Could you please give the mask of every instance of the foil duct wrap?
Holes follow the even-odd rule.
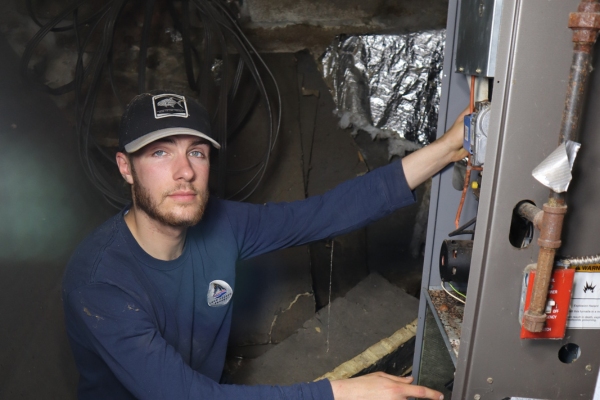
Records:
[[[437,30],[397,35],[365,35],[338,37],[328,48],[322,58],[323,76],[331,89],[337,108],[335,112],[340,118],[340,127],[345,128],[352,127],[355,135],[359,129],[369,133],[372,138],[390,138],[389,147],[390,156],[395,155],[403,156],[406,151],[411,151],[426,145],[435,140],[441,90],[445,36],[445,30]]]

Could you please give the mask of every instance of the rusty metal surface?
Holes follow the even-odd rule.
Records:
[[[569,15],[569,28],[573,29],[573,42],[592,45],[595,43],[598,30],[600,30],[600,5],[597,0],[583,0],[578,7],[578,11],[574,12]],[[584,46],[587,52],[591,52],[591,46]]]
[[[441,289],[430,289],[428,292],[433,306],[441,322],[455,356],[458,356],[460,345],[460,341],[463,317],[464,313],[464,305],[451,297]]]
[[[556,251],[561,245],[561,235],[564,218],[567,210],[567,206],[550,206],[547,202],[543,207],[543,216],[540,235],[538,242],[540,247],[538,255],[537,264],[536,277],[532,291],[530,306],[524,315],[523,324],[526,329],[531,332],[542,332],[546,318],[545,310],[549,285],[552,273]]]
[[[598,32],[600,29],[600,3],[596,0],[582,0],[578,7],[578,12],[570,13],[568,27],[573,30],[573,37],[574,49],[565,104],[565,108],[563,112],[559,144],[571,140],[577,140],[582,110],[585,103],[585,94],[589,75],[591,71],[592,55],[593,45],[595,44]]]
[[[563,143],[569,140],[577,141],[578,133],[580,126],[581,115],[585,101],[585,90],[591,69],[591,64],[592,58],[590,52],[579,51],[576,49],[573,54],[565,102],[559,138],[559,144]]]
[[[557,249],[561,246],[561,234],[565,215],[567,211],[567,205],[552,206],[547,203],[543,207],[544,212],[541,227],[540,236],[538,240],[538,244],[540,247]]]
[[[524,312],[523,323],[524,328],[531,332],[542,332],[546,319],[545,309],[547,298],[547,293],[551,278],[554,259],[556,250],[543,247],[539,249],[536,273],[536,278],[533,285],[529,309]]]
[[[574,48],[564,109],[559,137],[559,144],[563,144],[569,141],[578,141],[580,122],[586,99],[585,95],[592,64],[592,52],[600,26],[600,5],[598,0],[582,0],[578,7],[578,12],[569,14],[569,26],[573,31],[573,38]],[[539,249],[536,278],[533,289],[530,307],[525,313],[523,321],[524,328],[532,332],[542,332],[546,316],[544,312],[556,250],[561,244],[561,235],[564,218],[567,208],[564,204],[564,199],[551,192],[549,198],[549,202],[544,205],[544,213],[540,235],[538,241]]]
[[[534,205],[528,202],[523,202],[518,208],[518,214],[522,217],[533,223],[536,228],[540,229],[542,218],[543,220],[543,211]]]

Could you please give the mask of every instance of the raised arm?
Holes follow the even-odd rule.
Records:
[[[241,258],[247,258],[278,249],[298,245],[339,235],[362,227],[402,207],[412,204],[415,200],[411,190],[439,171],[449,163],[463,158],[468,153],[462,148],[463,138],[463,120],[466,110],[458,118],[449,131],[433,143],[403,158],[401,162],[394,162],[362,176],[343,183],[322,195],[290,203],[270,203],[263,205],[225,203],[230,222],[237,237]]]
[[[386,166],[376,169],[367,174],[345,182],[322,195],[310,197],[306,199],[289,203],[268,203],[264,205],[242,203],[222,202],[237,240],[241,258],[247,258],[278,249],[299,245],[340,235],[362,227],[383,217],[400,208],[414,203],[415,199],[413,194],[406,182],[401,162],[394,162]]]
[[[408,184],[412,190],[438,172],[451,162],[459,161],[466,156],[467,152],[463,147],[464,125],[464,116],[469,112],[466,108],[458,117],[451,128],[439,139],[427,146],[403,158],[402,162],[406,179]]]

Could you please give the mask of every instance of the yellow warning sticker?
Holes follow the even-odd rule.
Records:
[[[592,265],[579,266],[575,266],[574,269],[579,272],[600,272],[600,264],[590,264]]]

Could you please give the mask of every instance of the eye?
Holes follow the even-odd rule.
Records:
[[[167,154],[166,153],[164,150],[156,150],[152,155],[157,157],[161,157]]]
[[[198,158],[202,158],[205,157],[204,152],[203,152],[199,150],[192,150],[194,151],[190,151],[189,155],[192,157]]]

